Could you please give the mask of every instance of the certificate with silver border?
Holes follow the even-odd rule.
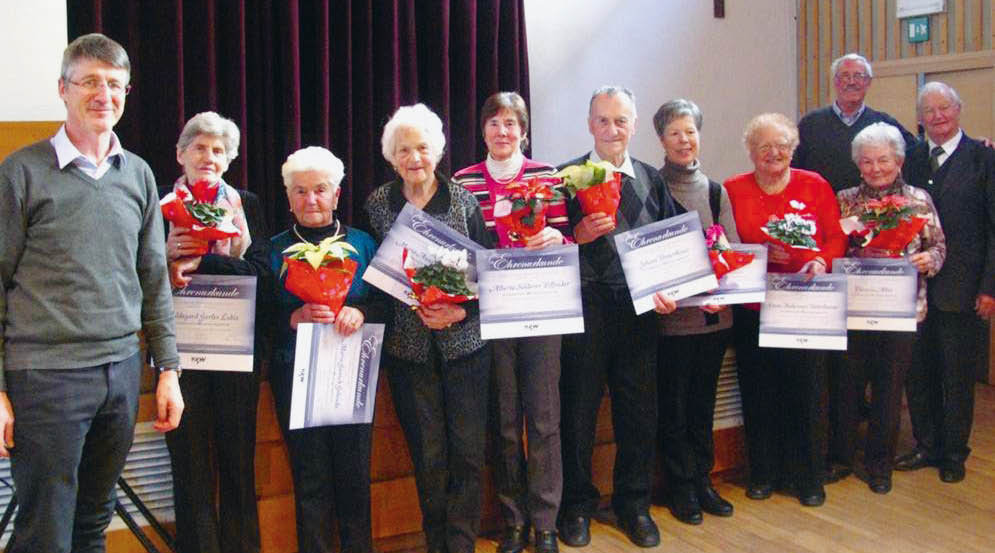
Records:
[[[797,273],[769,273],[767,277],[768,283],[766,298],[760,313],[759,346],[765,347],[826,350],[847,350],[846,308],[847,304],[847,281],[844,275],[828,274],[811,277]]]
[[[256,291],[256,276],[210,275],[194,274],[186,287],[173,291],[173,305],[175,316],[175,329],[181,367],[185,370],[206,370],[240,372],[252,372],[253,368]]]
[[[917,328],[917,318],[916,307],[918,287],[918,271],[904,258],[835,258],[833,262],[833,272],[847,276],[847,327],[852,330],[907,331],[915,332]]]

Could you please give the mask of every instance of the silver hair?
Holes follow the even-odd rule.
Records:
[[[192,117],[185,125],[178,139],[177,146],[178,151],[182,152],[200,135],[220,137],[225,145],[226,157],[229,163],[237,157],[240,141],[240,131],[234,122],[212,111],[200,113]]]
[[[119,43],[100,33],[90,33],[79,37],[72,41],[64,50],[61,69],[61,80],[69,81],[71,69],[80,59],[90,59],[99,61],[116,68],[125,70],[129,75],[129,81],[131,67],[129,58],[125,50]]]
[[[589,103],[589,116],[590,116],[594,101],[601,96],[607,96],[612,97],[617,96],[621,96],[627,99],[632,111],[633,118],[637,117],[636,106],[636,100],[633,92],[629,89],[625,87],[617,85],[605,85],[595,90],[592,94]]]
[[[923,99],[927,94],[934,93],[938,93],[942,94],[962,108],[963,103],[958,93],[951,87],[945,83],[938,81],[932,81],[923,85],[918,93],[916,105],[917,107],[917,112],[921,112]]]
[[[289,189],[293,183],[293,174],[301,172],[314,171],[326,174],[331,185],[337,189],[345,175],[344,163],[331,152],[325,148],[317,146],[309,146],[296,151],[290,155],[282,166],[281,172],[285,187]]]
[[[743,141],[747,151],[751,153],[756,144],[756,136],[762,130],[768,127],[779,127],[784,133],[793,151],[799,145],[799,132],[795,123],[785,115],[780,113],[763,113],[754,117],[748,122],[744,131]]]
[[[851,150],[851,156],[854,163],[859,165],[859,158],[863,149],[868,146],[877,146],[884,145],[889,146],[896,160],[901,163],[904,159],[906,143],[900,131],[894,126],[884,122],[878,122],[867,126],[856,135],[852,141]]]
[[[692,101],[681,98],[669,101],[661,105],[653,117],[653,122],[655,130],[658,136],[663,136],[666,127],[674,120],[687,116],[693,119],[696,129],[700,132],[702,125],[702,114],[698,106]]]
[[[398,131],[402,129],[413,129],[422,133],[428,144],[433,163],[437,163],[443,156],[446,140],[441,119],[423,103],[399,107],[384,126],[381,142],[383,156],[392,166],[396,165],[395,152]]]
[[[873,78],[873,71],[870,62],[862,55],[855,53],[848,53],[838,58],[832,62],[830,69],[831,73],[831,77],[835,77],[840,66],[844,61],[857,61],[864,65],[868,77]]]

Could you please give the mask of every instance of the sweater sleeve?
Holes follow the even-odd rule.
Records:
[[[726,189],[723,185],[721,188],[719,216],[719,223],[724,228],[727,239],[732,243],[737,243],[741,241],[738,233],[730,199]]]
[[[147,342],[156,367],[177,367],[179,363],[174,326],[174,317],[165,251],[165,240],[154,176],[146,164],[144,171],[144,182],[139,185],[144,186],[147,200],[143,217],[143,225],[140,231],[136,263],[137,271],[143,294],[141,319]]]
[[[8,163],[0,167],[0,392],[6,391],[5,376],[5,353],[4,349],[7,314],[7,290],[10,286],[24,247],[27,221],[23,207],[23,182],[15,182],[15,178],[10,174],[13,170]]]

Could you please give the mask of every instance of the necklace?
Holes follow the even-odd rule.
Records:
[[[303,237],[298,230],[296,222],[294,223],[292,229],[294,233],[301,241],[306,243],[310,245],[314,245],[311,242]],[[335,224],[336,226],[335,230],[334,235],[338,235],[340,230],[340,221],[336,219]]]

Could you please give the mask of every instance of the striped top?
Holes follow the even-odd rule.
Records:
[[[467,167],[457,172],[452,178],[452,182],[461,185],[477,199],[481,207],[487,230],[492,233],[495,242],[500,248],[519,247],[523,246],[525,242],[512,240],[504,226],[496,223],[493,212],[495,202],[507,195],[505,186],[513,182],[526,181],[534,177],[549,178],[556,173],[555,167],[524,158],[524,162],[515,177],[506,182],[501,182],[493,178],[487,169],[485,161]],[[549,204],[546,212],[547,224],[561,232],[567,243],[573,243],[572,231],[567,214],[565,199],[566,191],[558,183],[554,188],[560,191],[564,197]]]

